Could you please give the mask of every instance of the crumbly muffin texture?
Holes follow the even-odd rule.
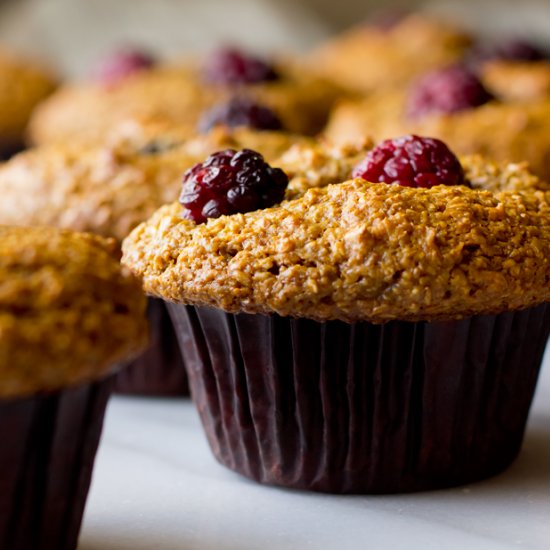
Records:
[[[30,123],[29,136],[32,143],[37,144],[65,141],[97,142],[103,140],[117,122],[129,117],[162,117],[178,123],[188,138],[196,134],[199,119],[207,109],[238,94],[242,94],[271,108],[280,117],[284,129],[292,133],[312,134],[320,130],[325,122],[330,108],[340,91],[333,85],[288,66],[278,69],[282,76],[279,80],[236,86],[214,85],[203,82],[199,70],[192,64],[164,67],[140,72],[110,86],[93,83],[74,84],[61,89],[38,108]]]
[[[356,143],[336,145],[326,141],[315,141],[296,143],[290,148],[274,163],[283,169],[290,179],[285,198],[294,199],[304,194],[309,188],[323,187],[329,184],[348,180],[353,168],[366,154],[375,145],[370,138],[359,139]]]
[[[86,234],[79,234],[47,228],[15,228],[0,226],[0,398],[4,399],[57,390],[70,385],[100,378],[112,370],[114,364],[131,357],[141,350],[146,340],[145,300],[138,280],[119,265],[115,241]]]
[[[240,128],[232,132],[221,128],[190,140],[182,140],[176,129],[170,131],[159,122],[143,123],[128,121],[127,125],[111,137],[110,143],[103,146],[55,144],[34,149],[18,155],[0,167],[0,224],[13,225],[45,225],[91,232],[121,240],[139,223],[148,218],[157,208],[178,198],[183,172],[216,150],[230,148],[252,148],[264,153],[268,161],[273,161],[294,143],[305,143],[312,140],[284,133],[272,132],[256,132]]]
[[[379,323],[391,320],[444,320],[527,307],[550,299],[550,192],[536,189],[541,184],[520,165],[500,166],[474,158],[461,161],[474,188],[438,185],[430,189],[412,189],[394,185],[369,183],[359,179],[311,189],[295,199],[269,209],[217,218],[199,226],[182,218],[179,203],[162,207],[149,221],[137,227],[123,243],[123,262],[143,278],[146,293],[180,303],[215,306],[231,312],[274,313],[320,320],[367,321]]]
[[[21,146],[24,140],[24,131],[33,109],[38,103],[54,90],[56,85],[55,79],[49,71],[25,60],[17,58],[4,50],[0,50],[0,111],[2,115],[0,119],[0,152],[7,152]]]
[[[550,134],[547,128],[547,122],[550,116],[550,99],[529,102],[493,101],[478,107],[446,115],[434,114],[426,115],[418,119],[411,119],[406,116],[406,92],[396,91],[371,96],[362,100],[342,102],[333,112],[324,133],[328,139],[339,144],[361,139],[366,134],[378,141],[409,133],[439,138],[458,154],[480,154],[488,158],[509,162],[528,162],[531,170],[545,181],[550,181]]]

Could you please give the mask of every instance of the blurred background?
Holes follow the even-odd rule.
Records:
[[[12,45],[19,50],[53,60],[64,73],[74,76],[86,74],[91,63],[115,46],[134,44],[149,46],[153,50],[168,56],[176,56],[182,52],[203,50],[227,42],[253,48],[259,52],[270,50],[283,51],[294,50],[305,51],[332,33],[364,20],[375,11],[395,9],[422,9],[459,20],[473,30],[485,30],[491,33],[511,33],[546,43],[550,42],[550,0],[445,0],[441,1],[321,0],[0,0],[0,41]]]

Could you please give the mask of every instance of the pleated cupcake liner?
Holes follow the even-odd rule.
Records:
[[[99,442],[107,403],[112,387],[112,378],[94,383],[69,389],[55,393],[10,400],[0,400],[0,549],[5,550],[67,550],[76,548],[77,541],[92,474],[95,457]]]
[[[460,485],[495,475],[507,467],[519,453],[550,327],[550,305],[545,304],[520,311],[447,322],[390,322],[384,325],[333,321],[322,323],[310,320],[246,314],[233,315],[214,308],[169,304],[190,378],[191,391],[211,448],[218,461],[236,472],[260,482],[292,488],[334,493],[386,493],[420,491]]]
[[[116,377],[114,391],[122,394],[148,396],[189,396],[188,382],[185,368],[171,321],[163,301],[155,298],[148,298],[147,313],[150,329],[150,344],[143,354],[139,356],[121,369]]]

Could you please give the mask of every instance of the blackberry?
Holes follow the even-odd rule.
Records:
[[[278,79],[278,75],[273,67],[261,59],[248,54],[240,50],[232,48],[224,48],[213,52],[207,60],[203,70],[204,79],[208,82],[216,84],[246,84],[270,81]]]
[[[184,208],[183,216],[201,224],[210,218],[237,213],[242,213],[272,206],[283,199],[288,182],[288,177],[281,169],[270,167],[260,153],[247,149],[239,151],[228,149],[210,155],[205,161],[194,166],[184,174],[180,202]]]
[[[464,67],[456,65],[427,73],[410,90],[406,106],[406,113],[411,118],[417,118],[432,113],[452,113],[480,106],[488,102],[494,98],[474,73]]]
[[[224,125],[232,128],[242,126],[258,130],[282,130],[282,124],[277,115],[269,108],[259,104],[250,99],[241,97],[234,97],[226,103],[217,105],[204,113],[199,121],[199,131],[206,132],[218,125]]]
[[[518,61],[540,61],[548,59],[548,53],[535,44],[523,39],[513,38],[509,38],[493,44],[482,44],[474,47],[468,56],[468,62],[473,66],[478,66],[485,62],[493,60]]]
[[[114,53],[102,60],[94,72],[95,79],[105,84],[113,84],[122,80],[128,76],[137,72],[153,67],[156,61],[153,56],[143,51],[133,50],[123,50]]]

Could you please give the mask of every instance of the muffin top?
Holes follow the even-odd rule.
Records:
[[[141,349],[146,340],[145,300],[138,280],[121,267],[117,259],[115,242],[87,234],[80,234],[48,228],[15,228],[0,226],[0,399],[58,390],[64,387],[100,378],[110,372],[118,362],[129,359]]]
[[[134,119],[121,126],[107,145],[65,144],[52,144],[23,152],[0,166],[0,225],[45,225],[91,232],[121,240],[139,223],[145,220],[160,206],[178,199],[183,172],[213,151],[228,148],[254,148],[263,153],[269,160],[273,160],[294,143],[306,142],[310,140],[282,132],[257,132],[243,128],[232,131],[219,127],[205,135],[182,141],[179,127],[158,120],[142,121]]]
[[[433,136],[443,140],[458,154],[480,154],[499,161],[528,162],[531,170],[545,181],[550,181],[550,135],[547,129],[547,122],[550,116],[550,98],[529,102],[520,102],[492,99],[481,105],[447,113],[426,113],[421,116],[409,116],[407,110],[411,91],[396,91],[377,94],[359,101],[348,101],[340,103],[335,109],[324,132],[327,138],[335,142],[347,142],[362,138],[366,134],[373,136],[376,140],[383,140],[392,136],[410,133]]]
[[[273,70],[276,77],[249,82],[223,82],[206,78],[203,65],[207,61],[190,61],[177,66],[164,66],[143,70],[112,83],[91,82],[66,86],[42,104],[33,117],[28,135],[34,144],[58,141],[101,141],[118,121],[133,116],[152,116],[163,117],[178,123],[187,137],[195,135],[201,119],[209,109],[229,101],[236,96],[249,99],[271,109],[281,121],[282,128],[292,133],[313,134],[322,128],[330,108],[338,92],[335,86],[295,68],[290,64],[277,65]]]
[[[550,61],[544,61],[528,62],[522,61],[493,60],[485,63],[481,70],[482,77],[488,88],[497,96],[508,100],[527,101],[550,97]]]
[[[0,111],[2,115],[0,119],[0,151],[7,152],[22,145],[24,131],[32,111],[36,104],[53,91],[55,84],[55,79],[49,71],[31,62],[16,57],[4,50],[0,50]]]
[[[409,14],[396,20],[390,25],[371,23],[367,22],[349,30],[325,44],[312,53],[308,60],[308,64],[327,77],[332,79],[341,85],[366,94],[376,90],[403,86],[425,71],[452,63],[463,56],[471,42],[471,38],[463,31],[451,25],[428,16],[420,14]]]
[[[326,186],[327,181],[304,192],[306,185],[294,193],[295,198],[262,210],[224,216],[199,224],[183,218],[180,204],[165,205],[146,222],[137,227],[123,243],[123,262],[143,278],[146,293],[179,303],[215,306],[231,312],[248,312],[329,320],[385,322],[391,320],[443,320],[526,307],[550,299],[550,193],[523,165],[493,163],[476,156],[461,159],[466,185],[445,186],[432,181],[431,188],[415,188],[368,182],[360,178]],[[319,161],[320,155],[313,150],[309,156]],[[304,147],[298,156],[308,157]],[[353,170],[349,165],[347,179]]]

